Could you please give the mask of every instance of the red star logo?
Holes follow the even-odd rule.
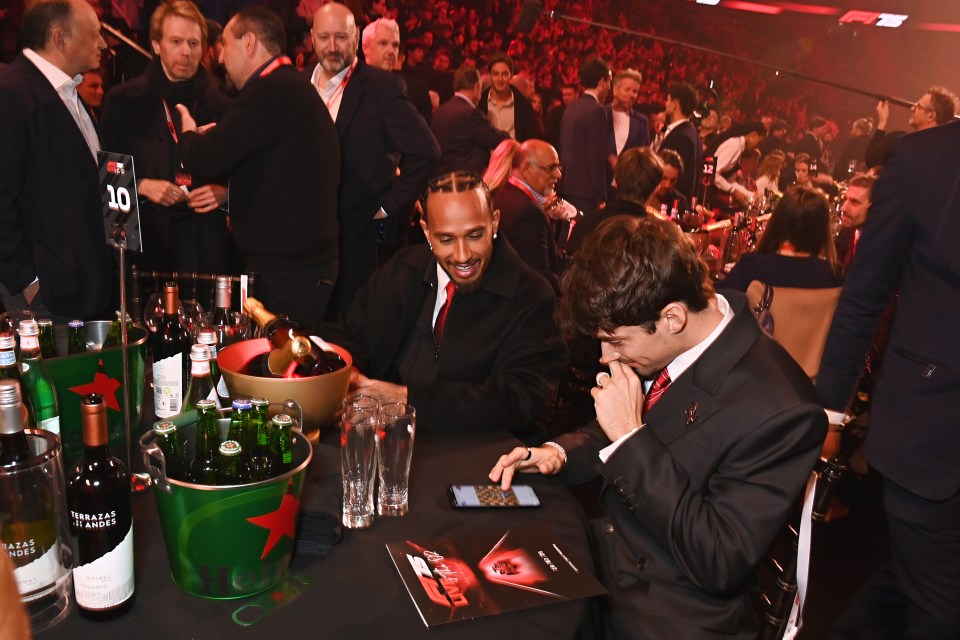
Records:
[[[287,489],[277,510],[260,516],[246,518],[250,523],[271,530],[260,559],[265,558],[282,537],[286,536],[292,539],[295,537],[295,523],[300,501],[292,494],[293,481],[291,477]]]
[[[120,388],[121,384],[119,380],[111,378],[106,374],[102,359],[99,362],[99,367],[94,377],[93,381],[88,384],[70,387],[71,391],[81,396],[93,393],[101,394],[107,407],[116,411],[120,411],[119,403],[116,396],[116,391]]]

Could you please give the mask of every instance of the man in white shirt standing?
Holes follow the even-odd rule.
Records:
[[[731,197],[730,204],[746,205],[751,198],[757,198],[758,194],[737,182],[736,178],[744,152],[757,148],[766,136],[766,128],[758,121],[752,123],[748,123],[732,129],[729,137],[719,145],[715,154],[717,162],[714,183],[716,190]],[[715,201],[708,204],[715,205]]]
[[[393,74],[366,64],[356,57],[360,38],[352,11],[343,4],[330,2],[315,12],[311,37],[319,62],[312,72],[311,81],[326,105],[340,135],[342,166],[339,196],[340,246],[340,268],[331,306],[334,315],[344,309],[378,264],[378,244],[396,246],[398,234],[409,226],[411,209],[426,186],[439,157],[439,148],[430,129],[405,92],[403,80]]]
[[[755,638],[759,627],[748,596],[755,585],[754,568],[787,518],[817,458],[826,430],[826,420],[805,374],[773,340],[761,332],[744,296],[736,293],[715,294],[707,267],[676,225],[648,216],[609,219],[580,247],[564,277],[560,316],[568,332],[599,337],[603,363],[610,371],[598,374],[593,394],[597,418],[591,425],[535,448],[518,447],[500,458],[489,476],[507,489],[518,472],[562,473],[565,481],[578,484],[598,474],[605,480],[599,500],[605,516],[593,522],[599,576],[609,591],[603,623],[606,638]]]
[[[96,155],[101,146],[92,118],[76,92],[84,72],[99,68],[101,52],[106,47],[94,9],[84,0],[37,0],[26,7],[21,24],[21,42],[25,49],[10,66],[0,72],[0,176],[0,298],[6,310],[27,310],[64,322],[75,317],[94,317],[106,311],[113,292],[111,258],[104,234]]]

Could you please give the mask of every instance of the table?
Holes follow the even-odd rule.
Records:
[[[289,575],[305,575],[317,581],[297,599],[249,627],[238,626],[230,619],[234,611],[258,596],[241,600],[215,601],[191,596],[180,590],[171,579],[153,496],[148,492],[134,497],[136,584],[136,603],[128,615],[115,621],[96,623],[82,619],[74,608],[62,623],[36,636],[40,640],[71,640],[88,637],[109,640],[252,638],[426,638],[489,639],[502,637],[559,638],[590,637],[590,602],[582,600],[427,629],[424,625],[385,548],[385,544],[408,537],[455,535],[482,529],[507,528],[535,522],[549,522],[566,545],[578,566],[592,568],[585,517],[576,501],[558,479],[526,474],[523,481],[534,486],[543,505],[536,509],[455,510],[449,505],[446,488],[450,484],[487,483],[486,474],[498,456],[520,443],[506,432],[461,436],[417,435],[411,474],[410,514],[401,518],[378,518],[369,530],[344,530],[343,538],[326,557],[295,555]],[[337,433],[327,433],[316,445],[303,496],[304,505],[339,514],[341,489]]]

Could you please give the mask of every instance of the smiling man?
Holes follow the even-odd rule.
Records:
[[[564,277],[560,316],[570,333],[598,337],[602,344],[601,362],[609,368],[592,391],[597,417],[590,425],[536,449],[517,448],[500,458],[489,475],[506,489],[519,472],[563,473],[564,480],[577,484],[599,474],[605,480],[599,499],[605,515],[593,523],[600,577],[609,591],[604,620],[606,638],[755,638],[758,630],[749,595],[755,587],[754,569],[788,515],[818,455],[826,429],[826,418],[816,404],[810,380],[783,349],[761,331],[742,294],[713,292],[707,267],[676,225],[650,217],[617,216],[602,224],[580,249]]]
[[[207,273],[225,273],[228,265],[228,234],[226,213],[221,208],[227,201],[226,177],[203,172],[189,173],[182,166],[177,143],[183,131],[177,104],[186,105],[200,126],[219,120],[230,106],[230,101],[208,78],[200,63],[207,39],[207,23],[195,4],[186,0],[175,0],[160,4],[151,17],[150,36],[155,56],[142,75],[111,90],[104,101],[102,127],[106,148],[111,151],[133,155],[138,182],[138,195],[145,199],[139,210],[145,251],[135,259],[140,268]]]
[[[522,262],[508,243],[497,237],[500,214],[493,209],[489,194],[477,175],[460,173],[440,176],[430,183],[422,226],[429,244],[405,247],[374,273],[337,323],[324,325],[320,334],[351,352],[357,372],[353,388],[386,398],[406,397],[417,408],[418,431],[459,433],[507,430],[528,443],[542,441],[542,431],[534,423],[546,406],[549,390],[566,362],[566,350],[554,317],[555,297],[546,282]]]

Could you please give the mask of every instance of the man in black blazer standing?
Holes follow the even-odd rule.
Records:
[[[113,290],[110,252],[105,240],[96,153],[101,147],[91,116],[75,91],[85,71],[99,68],[101,53],[105,46],[94,11],[85,0],[39,0],[29,5],[22,18],[21,41],[25,50],[0,74],[0,201],[0,297],[6,310],[28,310],[64,323],[73,317],[94,317],[108,310]]]
[[[637,70],[627,68],[617,72],[613,77],[611,94],[612,102],[604,107],[607,112],[608,122],[608,143],[607,156],[610,167],[609,176],[612,178],[616,165],[617,159],[623,151],[636,147],[649,146],[650,142],[649,122],[647,117],[634,108],[638,95],[642,76]],[[612,179],[608,186],[608,202],[617,195]]]
[[[561,123],[560,158],[566,172],[559,188],[563,197],[581,211],[587,214],[597,210],[600,204],[606,201],[609,176],[607,153],[607,141],[608,131],[607,114],[602,105],[610,89],[611,75],[608,65],[598,58],[591,58],[583,63],[579,71],[583,93],[566,108]],[[563,238],[565,244],[566,234],[562,234]]]
[[[755,568],[788,516],[819,454],[827,424],[808,378],[790,356],[759,328],[744,296],[734,293],[714,294],[706,265],[676,225],[655,218],[618,216],[601,225],[575,256],[564,277],[560,316],[569,331],[601,339],[601,361],[610,371],[599,373],[592,393],[597,419],[589,426],[533,449],[518,447],[500,458],[489,477],[508,488],[518,472],[563,473],[564,480],[576,484],[599,474],[604,481],[599,500],[605,515],[592,523],[600,578],[610,593],[605,603],[604,638],[670,640],[720,638],[755,639],[759,630],[751,602],[756,587]]]
[[[689,119],[697,103],[697,91],[688,83],[671,83],[668,89],[665,111],[668,123],[662,134],[654,143],[654,152],[663,149],[671,149],[677,152],[683,161],[684,171],[676,188],[689,199],[694,196],[703,197],[703,191],[697,180],[701,173],[702,155],[702,144],[697,129]]]
[[[469,171],[481,175],[488,165],[491,151],[509,136],[506,132],[496,129],[476,106],[483,90],[479,73],[475,68],[461,67],[453,74],[454,95],[437,109],[432,119],[431,126],[440,145],[442,155],[435,171],[439,174],[455,171]]]
[[[394,246],[399,231],[409,225],[411,209],[427,183],[439,156],[439,148],[427,124],[405,92],[403,79],[391,73],[368,65],[357,57],[359,34],[353,13],[343,4],[330,2],[315,12],[311,36],[319,61],[311,75],[311,82],[328,108],[339,135],[343,170],[339,193],[340,249],[340,271],[332,305],[334,315],[342,312],[378,265],[378,242]]]
[[[960,123],[954,122],[899,138],[871,195],[871,204],[825,347],[816,385],[824,406],[831,410],[832,422],[839,421],[853,391],[880,315],[899,290],[897,309],[883,363],[872,397],[870,424],[865,451],[870,464],[882,475],[892,564],[881,569],[873,581],[848,610],[832,637],[855,638],[956,638],[960,624],[960,446],[957,411],[960,404],[960,337],[956,325],[960,312],[960,163]]]
[[[248,269],[259,272],[257,295],[272,312],[286,314],[303,325],[314,326],[322,320],[337,274],[337,225],[336,212],[340,165],[337,132],[317,93],[307,84],[282,52],[286,34],[278,15],[262,7],[252,6],[239,11],[224,28],[221,58],[229,75],[241,93],[217,125],[199,132],[194,119],[184,105],[178,105],[182,120],[180,155],[187,171],[230,176],[230,215],[234,237]]]

